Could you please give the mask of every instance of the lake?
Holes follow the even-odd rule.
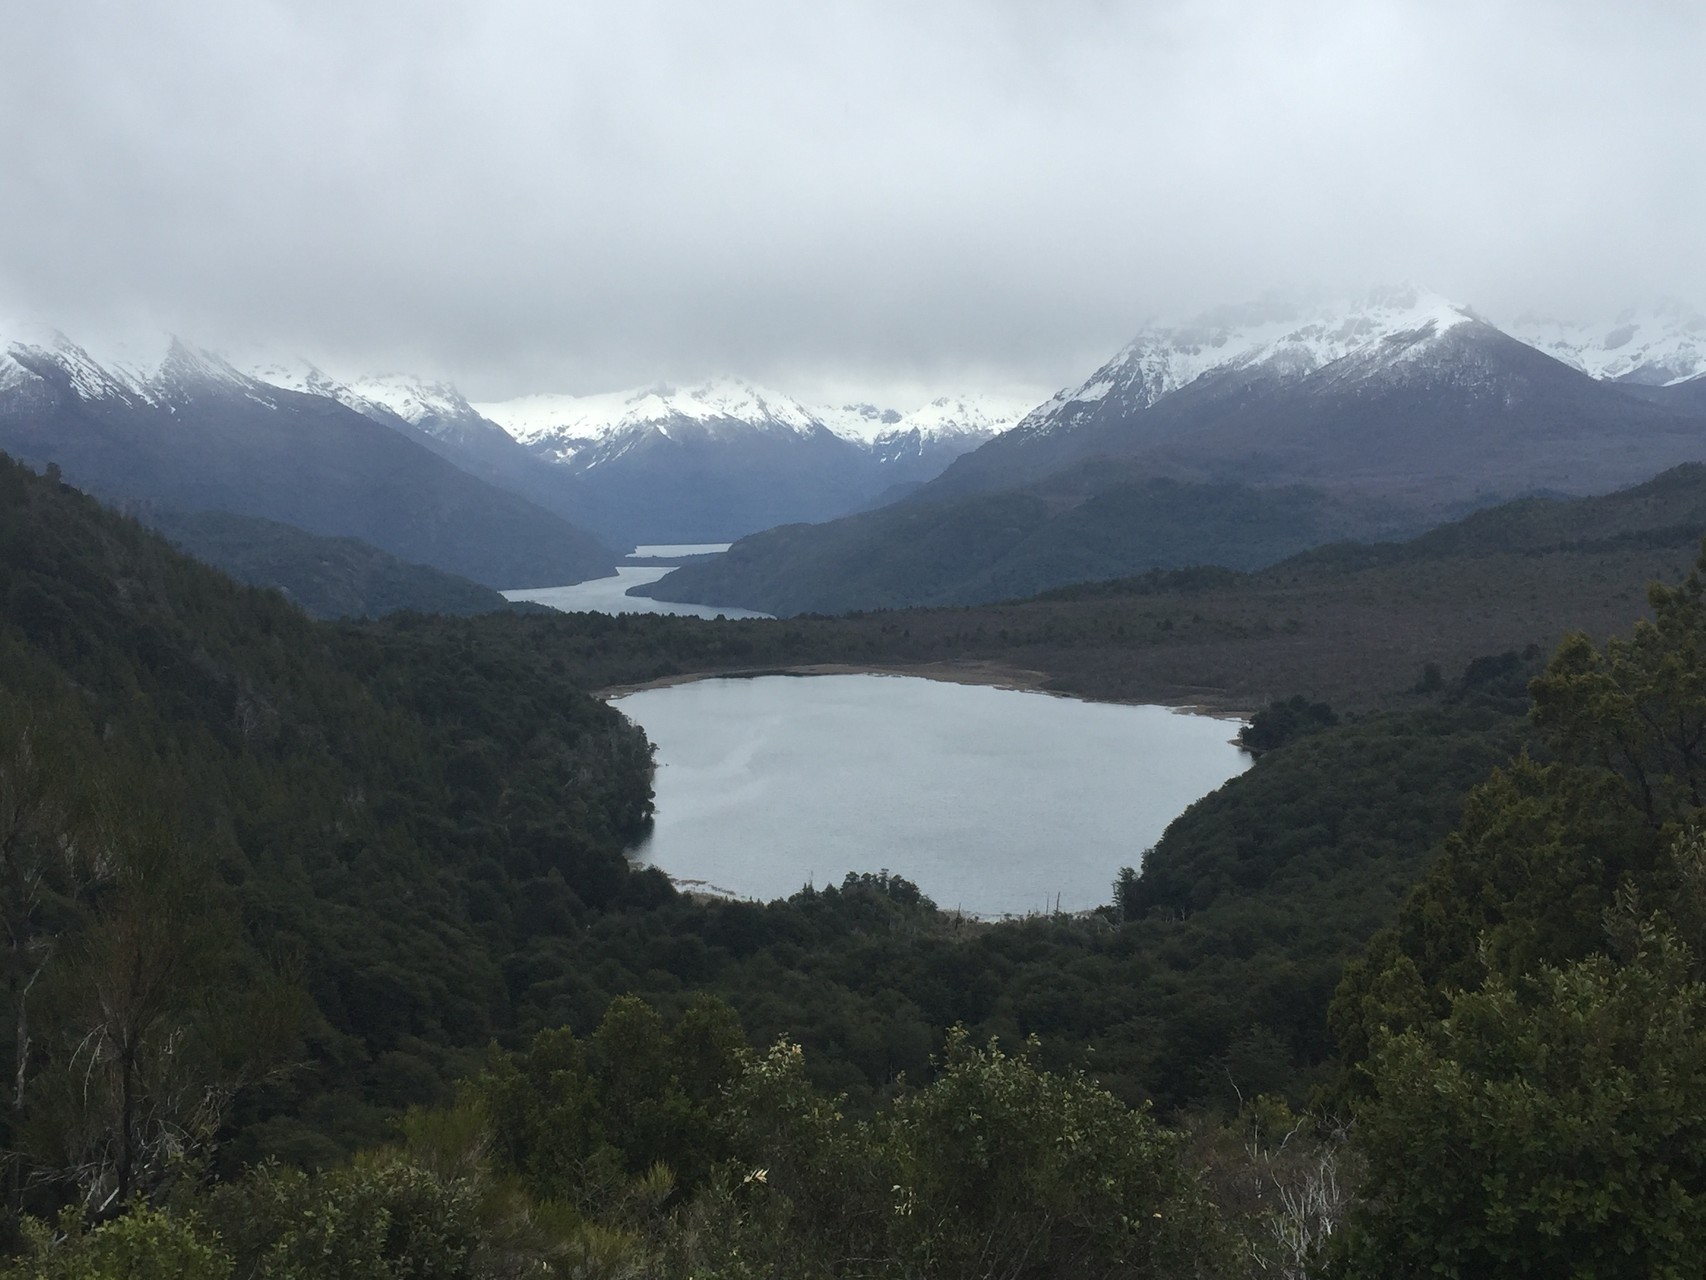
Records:
[[[656,826],[634,857],[667,871],[679,884],[763,900],[791,895],[806,884],[836,885],[848,871],[891,871],[913,881],[940,906],[982,916],[1082,910],[1108,902],[1119,867],[1133,865],[1187,806],[1248,767],[1250,757],[1231,743],[1237,723],[1160,708],[1097,704],[1033,693],[896,676],[841,675],[704,680],[629,694],[612,701],[657,743]]]
[[[564,586],[507,590],[500,593],[509,601],[538,603],[567,612],[596,612],[610,614],[664,614],[710,618],[766,618],[772,615],[746,609],[670,602],[626,595],[631,588],[657,581],[684,559],[725,552],[731,544],[665,544],[637,546],[626,559],[645,562],[620,564],[612,576]]]

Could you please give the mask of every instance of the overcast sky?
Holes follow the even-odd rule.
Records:
[[[1555,0],[1137,0],[581,3],[564,0],[153,0],[7,2],[0,120],[0,312],[36,314],[75,335],[147,318],[212,346],[259,343],[362,367],[449,375],[476,399],[548,390],[586,392],[729,370],[811,396],[863,391],[889,399],[979,386],[1050,390],[1083,377],[1148,321],[1287,286],[1334,291],[1414,279],[1502,319],[1528,308],[1593,318],[1665,293],[1706,308],[1705,4]]]

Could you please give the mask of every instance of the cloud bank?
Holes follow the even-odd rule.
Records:
[[[402,0],[129,3],[62,0],[9,14],[7,73],[0,81],[0,310],[34,312],[74,332],[147,319],[212,343],[262,343],[368,368],[410,367],[451,376],[480,398],[547,390],[583,392],[730,370],[801,390],[1059,385],[1078,380],[1148,319],[1238,300],[1277,285],[1332,291],[1413,278],[1500,318],[1527,309],[1594,317],[1666,293],[1706,306],[1706,168],[1698,163],[1706,25],[1699,5],[1539,0],[1033,2],[584,4]]]

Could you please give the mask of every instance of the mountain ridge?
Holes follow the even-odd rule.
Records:
[[[13,339],[0,355],[0,447],[34,466],[57,464],[71,483],[109,498],[148,500],[188,510],[224,510],[283,522],[317,535],[355,537],[410,562],[428,564],[493,587],[554,584],[609,573],[615,553],[560,517],[467,473],[406,436],[330,398],[275,387],[247,376],[222,359],[172,338],[153,364],[109,364],[57,333],[46,343]]]
[[[698,602],[714,580],[717,602],[773,611],[792,606],[831,611],[919,603],[904,582],[873,595],[859,566],[918,554],[905,548],[926,508],[934,535],[950,546],[962,542],[950,511],[957,502],[967,530],[982,526],[992,498],[1019,493],[1045,497],[1056,506],[1124,511],[1144,485],[1242,486],[1252,493],[1304,487],[1324,503],[1373,503],[1385,508],[1386,521],[1357,535],[1414,532],[1469,509],[1538,491],[1583,495],[1638,483],[1671,466],[1706,458],[1706,406],[1691,399],[1692,382],[1651,389],[1598,380],[1505,333],[1468,308],[1414,287],[1376,291],[1351,307],[1304,310],[1281,298],[1208,314],[1189,324],[1148,328],[1083,382],[1051,399],[1011,430],[956,460],[938,477],[888,508],[845,522],[735,545],[723,567],[690,566],[650,585],[653,596]],[[975,603],[1000,597],[987,578],[989,547],[964,545],[958,578],[947,565],[932,563],[934,602]],[[1171,533],[1148,527],[1168,550],[1147,553],[1131,536],[1144,525],[1125,514],[1108,524],[1081,529],[1083,538],[1115,537],[1126,573],[1177,564]],[[1168,528],[1196,527],[1204,543],[1250,556],[1256,548],[1227,539],[1183,511]],[[1032,589],[1061,585],[1071,557],[1050,556],[1056,568],[1027,580]],[[1234,528],[1237,512],[1219,501],[1210,505]]]

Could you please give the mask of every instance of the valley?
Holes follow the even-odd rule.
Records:
[[[206,1171],[161,1222],[285,1249],[275,1195],[349,1197],[340,1178],[404,1176],[454,1201],[430,1136],[464,1128],[505,1142],[469,1158],[528,1214],[567,1196],[576,1217],[537,1249],[582,1249],[622,1223],[624,1256],[651,1260],[687,1245],[692,1213],[718,1214],[708,1249],[755,1231],[775,1257],[790,1237],[726,1196],[729,1169],[783,1169],[793,1197],[824,1176],[852,1179],[796,1245],[826,1258],[851,1247],[878,1182],[961,1152],[953,1125],[1010,1089],[1066,1092],[1169,1153],[1142,1176],[1185,1177],[1166,1203],[1193,1225],[1177,1256],[1259,1249],[1274,1218],[1228,1188],[1276,1172],[1293,1138],[1315,1158],[1380,1159],[1333,1128],[1334,1114],[1396,1115],[1382,1035],[1419,1035],[1476,977],[1462,938],[1480,929],[1560,965],[1601,963],[1596,921],[1613,900],[1595,857],[1684,917],[1650,818],[1688,812],[1688,759],[1665,742],[1626,765],[1601,739],[1647,721],[1620,698],[1697,714],[1673,656],[1697,643],[1706,468],[1689,454],[1691,381],[1605,383],[1463,316],[1465,367],[1545,384],[1536,416],[1481,421],[1475,377],[1439,374],[1437,316],[1416,330],[1341,326],[1319,350],[1270,337],[1262,360],[1157,367],[1157,347],[1134,346],[1105,390],[1058,398],[886,508],[706,546],[687,541],[715,523],[635,524],[678,545],[599,542],[556,513],[591,511],[550,463],[452,393],[369,383],[279,388],[180,345],[152,373],[116,372],[66,346],[11,346],[0,426],[34,464],[0,463],[0,797],[26,838],[0,840],[14,927],[6,1047],[24,1088],[5,1128],[18,1212],[166,1195],[183,1149]],[[75,1077],[111,982],[97,962],[133,930],[161,926],[159,996],[136,1043],[149,1069]],[[1421,440],[1375,482],[1333,422],[1370,352],[1446,387],[1363,398],[1362,411]],[[1162,778],[1198,753],[1093,731],[1150,715],[1201,731],[1216,764],[1171,790]],[[1560,888],[1509,865],[1539,855],[1501,814],[1514,806],[1558,833]],[[1256,466],[1247,421],[1316,441],[1315,463]],[[663,426],[703,449],[737,429],[671,394]],[[979,469],[1043,455],[1067,461],[1015,488],[984,488]],[[953,1092],[942,1135],[915,1149],[899,1119]],[[1225,429],[1163,423],[1173,396],[1219,404]],[[724,699],[685,737],[649,709]],[[1155,704],[1239,716],[1252,757],[1234,748],[1230,721],[1166,715]],[[1231,480],[1180,452],[1185,439],[1246,467]],[[780,616],[660,598],[704,590]],[[904,691],[917,721],[845,689]],[[1681,347],[1657,344],[1643,369],[1675,373]],[[1003,729],[1012,705],[1067,718]],[[1531,462],[1545,494],[1501,492]],[[1458,415],[1459,435],[1434,430],[1417,404]],[[1111,418],[1116,384],[1153,402]],[[444,498],[393,516],[416,482]],[[1112,453],[1122,424],[1159,436]],[[632,1208],[661,1166],[672,1189]],[[150,1108],[143,1124],[118,1120],[128,1096]]]
[[[1107,4],[546,4],[516,0],[144,5],[62,1],[8,7],[0,95],[0,1115],[0,1280],[1692,1280],[1706,1255],[1706,172],[1706,5],[1148,0]]]

